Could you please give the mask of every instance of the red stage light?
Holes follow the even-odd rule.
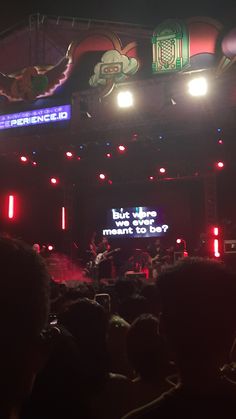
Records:
[[[218,161],[217,163],[217,167],[221,169],[222,168],[224,167],[224,163],[222,161]]]
[[[66,157],[70,159],[71,158],[73,158],[73,153],[69,151],[66,152]]]
[[[105,180],[106,176],[105,174],[101,173],[100,175],[99,173],[99,177],[101,180]]]
[[[217,141],[219,142],[217,143],[222,145],[223,144],[223,140],[221,139],[220,139]]]
[[[37,166],[37,162],[33,161],[32,164],[33,166]]]
[[[58,183],[58,179],[53,177],[50,179],[50,183],[54,185]]]
[[[166,172],[166,169],[163,167],[159,169],[159,172],[163,174]]]
[[[215,227],[214,226],[213,231],[214,236],[218,236],[219,234],[219,228],[217,227]]]
[[[149,176],[149,180],[152,181],[154,180],[154,176]]]
[[[214,255],[217,259],[218,258],[220,257],[219,248],[219,241],[218,239],[214,239]]]
[[[77,160],[81,160],[81,157],[79,156],[78,155]]]
[[[14,195],[9,195],[8,200],[8,217],[9,219],[13,219],[14,217]]]
[[[180,244],[182,241],[179,237],[176,241],[177,244]]]
[[[48,250],[51,251],[55,248],[54,247],[53,245],[48,245]]]
[[[109,179],[108,182],[111,186],[113,182],[112,181],[112,180]]]
[[[28,161],[28,158],[25,156],[21,156],[20,158],[21,162],[25,162],[24,163]]]
[[[62,207],[62,217],[61,222],[62,222],[61,226],[62,230],[66,230],[66,214],[65,207]]]
[[[118,148],[119,151],[122,152],[126,151],[126,147],[123,145],[119,145]]]
[[[107,153],[106,156],[107,158],[111,158],[111,153]]]

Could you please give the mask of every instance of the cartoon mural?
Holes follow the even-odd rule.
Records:
[[[153,63],[152,65],[153,73],[159,73],[172,71],[178,71],[186,67],[189,63],[189,36],[187,27],[185,23],[180,21],[174,20],[168,20],[157,27],[154,32],[152,39],[153,49]]]
[[[221,47],[223,55],[218,66],[217,71],[218,74],[224,72],[230,68],[236,61],[236,28],[235,28],[231,30],[224,36],[224,37],[221,44]]]
[[[172,20],[168,20],[164,22],[155,29],[152,39],[153,47],[153,62],[152,66],[154,74],[178,71],[192,71],[209,68],[214,66],[216,61],[217,45],[220,32],[222,28],[221,24],[214,19],[204,18],[191,18],[186,21]]]
[[[94,71],[94,75],[88,73],[88,83],[93,87],[102,87],[101,96],[109,94],[115,85],[127,79],[138,71],[139,65],[137,57],[137,46],[136,42],[130,42],[123,48],[120,40],[113,32],[97,30],[88,32],[84,38],[79,41],[75,41],[71,43],[64,58],[59,63],[54,66],[34,66],[24,69],[18,73],[13,75],[8,75],[0,73],[0,93],[5,96],[11,101],[28,100],[32,101],[37,98],[52,95],[56,90],[60,86],[70,77],[76,66],[78,67],[84,56],[89,53],[101,52],[101,62],[96,65]]]
[[[124,47],[118,36],[111,31],[100,29],[89,30],[81,34],[79,39],[72,42],[63,58],[54,66],[50,65],[46,66],[33,65],[14,74],[4,74],[0,72],[0,95],[7,97],[9,101],[32,101],[38,98],[66,92],[69,97],[73,92],[84,90],[89,87],[96,88],[99,96],[104,97],[111,93],[115,85],[131,79],[136,74],[145,74],[145,78],[151,76],[151,72],[155,75],[172,72],[182,72],[202,70],[212,68],[217,76],[232,67],[236,60],[236,28],[232,29],[222,38],[222,26],[216,19],[202,18],[192,18],[185,21],[175,20],[168,20],[159,25],[154,31],[151,39],[153,52],[153,59],[151,64],[151,44],[150,48],[150,54],[142,55],[142,51],[149,46],[147,40],[142,50],[142,37],[138,37],[140,46],[136,41],[132,41],[134,34],[126,34],[124,29]],[[142,72],[138,73],[141,65],[142,62]],[[150,38],[150,30],[146,35]]]
[[[71,69],[71,45],[69,47],[65,57],[60,62],[54,66],[42,67],[38,66],[30,67],[24,69],[16,75],[7,75],[0,73],[0,93],[5,96],[11,101],[24,100],[33,100],[38,97],[51,95],[59,85],[65,81],[69,74]]]
[[[103,54],[101,61],[95,66],[94,71],[94,75],[90,78],[89,83],[92,87],[96,87],[100,85],[105,86],[112,83],[111,88],[117,83],[123,82],[130,76],[134,75],[138,70],[139,64],[136,58],[130,58],[126,55],[121,54],[118,50],[110,50]]]

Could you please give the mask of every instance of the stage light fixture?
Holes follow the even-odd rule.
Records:
[[[14,217],[14,207],[15,199],[14,195],[9,195],[8,198],[8,217],[9,219],[13,219]]]
[[[217,259],[218,258],[220,257],[219,248],[219,241],[218,239],[214,239],[214,243],[213,245],[214,251],[214,255]]]
[[[101,180],[105,180],[106,176],[105,174],[101,173],[100,172],[99,177]]]
[[[154,176],[149,176],[148,180],[149,179],[151,181],[155,180],[154,179]]]
[[[126,151],[126,147],[123,145],[119,145],[118,147],[118,151],[121,152],[125,152]]]
[[[107,158],[111,158],[111,153],[107,153],[106,156]]]
[[[220,169],[222,169],[224,167],[224,163],[222,161],[218,161],[217,163],[217,167]]]
[[[214,236],[218,236],[219,234],[219,228],[217,227],[213,227],[213,234]]]
[[[207,93],[208,89],[208,85],[207,81],[205,77],[198,77],[193,79],[188,82],[188,91],[190,95],[196,97],[205,96]]]
[[[179,238],[176,240],[177,245],[178,244],[180,244],[182,240]]]
[[[33,166],[37,166],[37,162],[35,161],[33,161],[32,164]]]
[[[166,169],[163,167],[162,166],[159,170],[160,173],[162,174],[166,173]]]
[[[21,156],[20,159],[20,161],[24,163],[28,162],[28,158],[25,156]]]
[[[219,139],[218,142],[218,144],[222,145],[223,144],[223,140],[221,139]]]
[[[58,179],[54,177],[53,177],[51,178],[50,179],[50,183],[54,185],[58,184]]]
[[[133,106],[133,94],[129,91],[120,91],[117,96],[117,103],[120,108],[128,108]]]
[[[69,151],[68,151],[65,153],[67,158],[69,159],[73,158],[73,153]]]
[[[62,230],[66,230],[66,211],[65,207],[62,207],[61,218],[61,226]]]
[[[52,251],[54,248],[54,246],[52,245],[48,245],[47,247],[49,251]]]

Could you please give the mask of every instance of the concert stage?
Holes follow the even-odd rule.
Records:
[[[155,28],[150,28],[111,22],[92,22],[78,21],[75,26],[71,19],[58,19],[38,16],[30,16],[30,24],[7,33],[0,41],[1,56],[9,58],[0,63],[0,211],[1,231],[22,238],[28,242],[53,247],[55,252],[68,257],[83,269],[89,261],[87,251],[92,235],[96,231],[98,243],[105,234],[112,249],[121,248],[120,252],[114,258],[118,267],[125,265],[139,248],[144,254],[149,244],[159,237],[165,250],[174,246],[176,252],[187,249],[190,255],[204,252],[211,257],[221,258],[224,254],[224,240],[236,239],[236,221],[235,164],[236,146],[234,135],[236,124],[234,112],[236,104],[234,58],[224,55],[234,33],[213,19],[199,18],[163,22]],[[199,75],[208,81],[207,95],[198,97],[189,94],[188,85]],[[130,107],[118,101],[118,93],[128,93]],[[171,35],[175,48],[173,54],[169,54],[169,39],[165,38],[167,32]],[[218,44],[221,50],[216,53]]]

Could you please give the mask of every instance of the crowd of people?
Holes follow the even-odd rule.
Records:
[[[222,419],[234,417],[236,409],[236,376],[234,372],[235,350],[234,344],[236,324],[236,277],[221,263],[211,259],[186,257],[162,271],[155,284],[137,278],[131,279],[120,279],[112,283],[107,282],[79,283],[73,287],[56,283],[50,278],[43,259],[36,250],[18,240],[1,237],[0,242],[1,277],[0,294],[0,325],[1,335],[0,358],[0,419],[37,419],[80,418],[85,419],[158,418],[210,418]]]

